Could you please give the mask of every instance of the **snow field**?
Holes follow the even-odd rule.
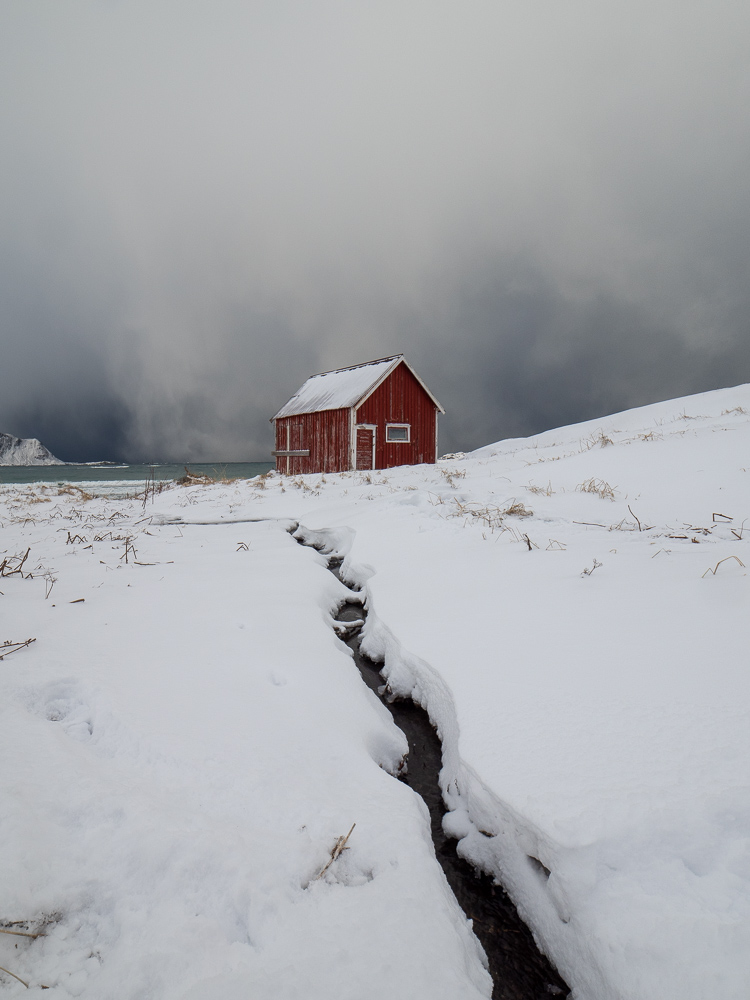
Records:
[[[750,387],[745,386],[647,407],[521,441],[506,441],[434,468],[273,481],[256,495],[259,509],[299,517],[309,530],[342,523],[355,531],[353,541],[335,544],[346,578],[365,585],[369,611],[363,648],[383,659],[390,688],[426,706],[444,741],[443,789],[452,811],[445,820],[462,853],[506,884],[542,944],[581,999],[744,998],[750,973],[748,645],[748,540],[750,533]],[[501,515],[515,504],[532,516]]]
[[[374,512],[359,524],[351,558],[378,565],[367,584],[372,606],[371,653],[385,655],[388,681],[399,693],[415,690],[446,734],[461,733],[445,760],[444,789],[454,811],[446,820],[466,856],[500,876],[577,996],[595,998],[744,997],[750,969],[748,653],[747,531],[741,525],[750,515],[750,432],[748,388],[692,400],[706,416],[698,423],[678,414],[672,425],[650,408],[551,435],[553,442],[506,442],[455,465],[456,498],[463,507],[505,506],[519,498],[536,512],[532,518],[505,518],[506,531],[486,531],[480,518],[434,518],[450,499],[428,497],[388,514],[387,531]],[[616,488],[613,502],[575,489],[592,478]],[[453,706],[439,693],[431,705],[429,676],[435,671],[452,694]],[[614,443],[586,447],[602,422]],[[523,489],[543,482],[551,496]],[[648,437],[656,419],[662,439]]]
[[[333,635],[330,612],[349,592],[325,570],[323,557],[294,543],[286,523],[183,527],[134,525],[144,515],[140,505],[119,504],[126,517],[110,521],[112,503],[89,500],[81,520],[67,499],[31,508],[37,524],[19,522],[12,504],[1,514],[3,545],[11,554],[31,546],[33,559],[53,568],[57,580],[47,601],[42,579],[3,578],[0,608],[3,632],[36,636],[36,644],[0,662],[2,768],[2,921],[51,919],[45,936],[34,941],[0,935],[0,964],[32,984],[30,990],[3,976],[4,994],[53,997],[167,998],[272,996],[277,997],[488,996],[490,988],[480,949],[454,900],[432,853],[427,816],[415,795],[386,772],[398,769],[406,744],[383,707],[360,681],[346,649]],[[132,533],[139,563],[123,563],[123,541],[66,545],[70,524],[85,540],[115,523],[117,536]],[[336,839],[357,822],[346,853],[316,882]]]
[[[0,663],[0,679],[24,666],[24,688],[15,677],[0,704],[15,728],[12,746],[28,747],[30,725],[45,730],[45,753],[17,755],[5,782],[33,788],[7,820],[19,858],[37,842],[36,863],[25,862],[12,890],[28,912],[64,911],[55,934],[85,916],[88,936],[69,974],[90,976],[90,996],[106,981],[113,996],[134,996],[153,980],[158,996],[239,996],[249,983],[275,996],[355,995],[489,995],[476,946],[435,868],[424,816],[409,792],[374,764],[393,768],[404,747],[382,708],[352,673],[330,629],[330,612],[344,591],[313,552],[295,546],[282,525],[187,525],[252,517],[298,520],[304,538],[343,558],[342,577],[361,588],[369,610],[363,648],[384,660],[388,686],[425,706],[443,738],[446,824],[465,856],[500,878],[579,1000],[745,1000],[750,973],[750,807],[748,702],[750,483],[750,387],[744,386],[646,407],[524,440],[505,441],[435,466],[330,476],[282,477],[169,491],[127,512],[142,560],[176,564],[103,570],[51,527],[22,525],[9,491],[2,545],[12,552],[43,536],[60,580],[45,603],[42,581],[14,581],[1,581],[0,613],[26,608],[14,638],[37,634],[40,642]],[[54,724],[32,713],[28,670],[36,693],[73,678],[75,710]],[[47,761],[77,753],[103,769],[85,796],[80,785],[92,764],[69,763],[64,792],[46,773]],[[355,819],[358,827],[334,877],[301,889]],[[67,605],[56,634],[41,638],[67,579],[70,599],[100,586],[99,604]],[[109,831],[121,824],[119,852],[102,833],[89,853],[80,830],[105,828],[96,793],[110,804]],[[93,704],[107,731],[80,745],[63,728],[85,733]],[[196,831],[196,809],[217,849],[201,853],[198,833],[179,841],[180,823]],[[157,896],[171,909],[139,931]],[[94,950],[104,956],[98,973],[82,967]],[[27,950],[28,961],[53,945],[46,938]],[[58,872],[69,856],[76,859],[65,882]],[[82,889],[88,857],[100,858]],[[198,877],[210,860],[220,875]],[[88,501],[86,511],[107,508],[107,501]],[[120,851],[136,855],[125,871]],[[258,559],[265,536],[271,553]]]

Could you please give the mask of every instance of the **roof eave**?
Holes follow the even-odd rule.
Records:
[[[335,407],[326,407],[313,410],[305,410],[298,413],[286,414],[282,413],[285,407],[282,407],[274,417],[270,418],[269,422],[273,422],[278,419],[284,419],[288,417],[304,415],[313,413],[332,412],[339,410],[343,410],[347,411],[353,408],[350,406],[339,406]]]

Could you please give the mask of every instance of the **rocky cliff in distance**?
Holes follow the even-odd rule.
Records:
[[[0,466],[64,465],[65,463],[56,458],[39,440],[34,438],[22,439],[0,432]]]

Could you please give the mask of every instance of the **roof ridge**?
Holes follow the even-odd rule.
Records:
[[[401,352],[400,354],[389,356],[350,366],[346,366],[338,369],[329,370],[309,376],[308,380],[330,374],[334,374],[340,372],[350,371],[376,364],[380,364],[387,361],[394,361],[398,359],[402,359],[406,356]]]
[[[402,353],[371,361],[311,375],[271,420],[303,413],[317,413],[325,410],[346,409],[361,405],[394,372],[404,365],[441,413],[444,409],[411,366]],[[368,368],[378,369],[368,373]]]

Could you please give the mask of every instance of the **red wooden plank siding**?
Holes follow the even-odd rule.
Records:
[[[275,453],[286,449],[286,421],[278,418],[275,422]],[[276,454],[276,470],[281,473],[286,473],[287,467],[287,459]]]
[[[375,468],[387,468],[407,464],[434,463],[436,459],[436,429],[437,411],[434,403],[405,364],[401,363],[357,410],[356,424],[373,424],[377,426]],[[386,441],[386,427],[388,423],[410,424],[410,443]]]
[[[335,472],[346,471],[349,467],[349,409],[339,409],[296,415],[276,420],[276,451],[310,450],[308,456],[277,456],[277,470],[283,473],[293,475],[318,472]]]

